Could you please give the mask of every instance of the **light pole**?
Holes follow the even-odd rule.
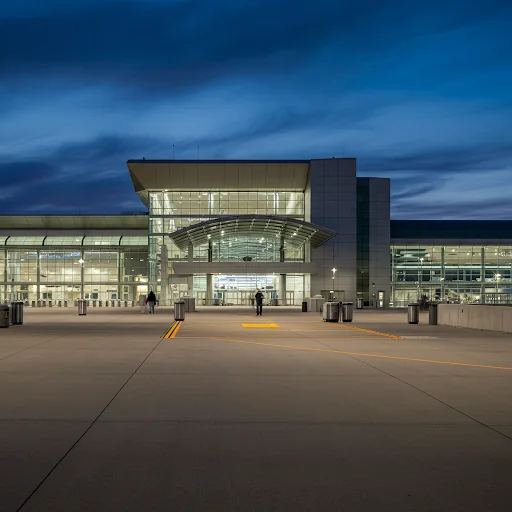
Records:
[[[500,273],[496,273],[495,275],[496,287],[496,292],[495,303],[499,302],[498,301],[498,289],[499,281],[501,277],[501,275]]]
[[[418,279],[419,286],[418,295],[418,301],[421,297],[420,296],[422,292],[422,267],[424,259],[422,256],[420,259],[420,269]]]
[[[80,296],[83,301],[84,297],[84,262],[83,258],[80,258],[79,262],[81,266],[81,275],[80,273],[81,281],[81,291]]]

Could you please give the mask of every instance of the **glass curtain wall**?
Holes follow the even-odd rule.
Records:
[[[36,301],[74,301],[80,299],[82,284],[84,289],[84,298],[90,300],[138,300],[138,295],[146,293],[147,285],[147,262],[148,258],[147,237],[82,237],[9,237],[0,249],[0,301],[7,302],[13,300]]]
[[[164,262],[163,271],[168,273],[163,285],[170,287],[167,293],[163,293],[166,301],[185,294],[191,285],[198,300],[203,294],[202,282],[206,283],[206,277],[197,276],[188,284],[172,278],[172,261],[188,260],[188,249],[181,250],[168,238],[169,234],[180,229],[214,218],[221,218],[225,216],[262,214],[304,219],[304,192],[258,191],[157,191],[149,193],[149,287],[155,290],[157,295],[161,296],[162,252],[169,263]],[[217,262],[226,261],[238,262],[248,258],[252,261],[273,262],[280,262],[280,242],[275,239],[246,236],[235,236],[212,242],[211,261]],[[304,253],[303,249],[285,243],[285,261],[303,261]],[[208,261],[209,248],[207,243],[193,248],[193,261]],[[299,288],[303,288],[303,281],[301,276]],[[294,279],[289,286],[296,284]]]
[[[392,276],[392,302],[395,307],[405,306],[409,302],[423,299],[452,303],[512,304],[512,246],[479,246],[402,245],[396,244],[391,246]]]

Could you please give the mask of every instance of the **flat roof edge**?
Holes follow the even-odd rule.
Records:
[[[159,164],[157,163],[166,164],[173,164],[171,163],[180,164],[287,164],[285,163],[294,164],[308,164],[312,160],[294,159],[289,160],[285,159],[257,160],[246,160],[242,159],[226,160],[189,160],[167,159],[130,159],[125,163],[130,164]]]

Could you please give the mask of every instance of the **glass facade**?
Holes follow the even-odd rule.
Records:
[[[392,278],[392,297],[391,306],[398,307],[405,306],[409,302],[425,298],[432,301],[463,303],[510,304],[512,295],[512,245],[461,245],[391,244]]]
[[[191,280],[185,283],[174,277],[172,261],[212,262],[239,262],[243,261],[282,262],[281,242],[275,238],[245,235],[227,236],[221,240],[194,246],[189,256],[189,249],[181,249],[169,239],[169,234],[209,219],[241,215],[274,215],[304,220],[305,214],[304,192],[258,191],[174,191],[149,191],[149,286],[168,302],[187,293],[192,293],[201,305],[206,296],[206,275],[195,274]],[[265,285],[268,290],[277,290],[276,276],[216,276],[214,280],[214,295],[223,299],[224,303],[247,304],[259,283],[273,282]],[[295,302],[302,300],[304,287],[303,276],[286,276],[287,296]],[[304,261],[304,249],[284,242],[284,261]],[[162,262],[163,258],[167,260],[164,264],[163,271],[168,273],[163,280],[163,287],[170,287],[162,294]]]
[[[137,300],[138,296],[147,292],[147,284],[148,252],[147,237],[95,236],[85,236],[20,237],[0,237],[0,301],[21,300],[27,301],[48,300],[56,301],[63,300],[73,301],[80,298],[82,284],[84,289],[84,298],[91,300]]]

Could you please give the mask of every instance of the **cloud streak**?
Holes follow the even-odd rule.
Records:
[[[29,203],[35,212],[113,212],[138,206],[124,162],[131,158],[172,158],[174,144],[176,158],[197,158],[199,145],[201,158],[284,158],[357,157],[360,176],[391,176],[394,216],[424,216],[426,209],[434,219],[469,214],[470,204],[479,204],[479,216],[490,218],[511,213],[502,196],[504,176],[511,171],[512,72],[509,63],[511,3],[499,0],[414,3],[404,0],[385,2],[370,0],[300,2],[261,0],[233,1],[81,0],[74,2],[25,0],[0,7],[0,59],[0,177],[9,184],[0,191],[0,213],[22,213]],[[458,179],[469,185],[453,202]],[[471,185],[482,197],[472,194]]]

